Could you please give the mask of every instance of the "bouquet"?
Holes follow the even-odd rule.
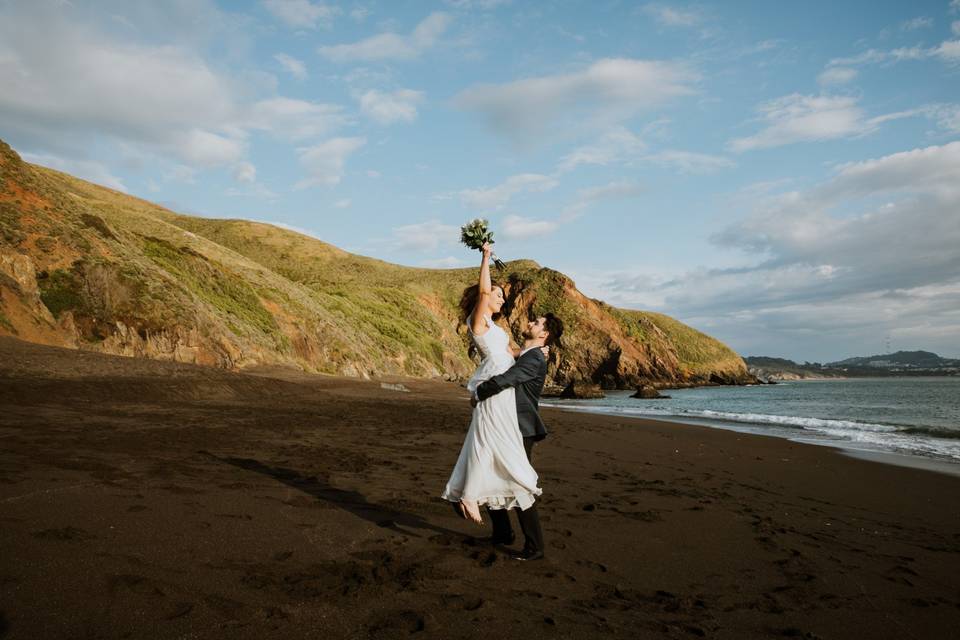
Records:
[[[469,248],[476,250],[481,250],[484,244],[494,245],[494,233],[488,229],[488,221],[485,219],[478,218],[461,227],[461,242]],[[495,254],[491,253],[491,257],[497,267],[502,270],[506,266]]]

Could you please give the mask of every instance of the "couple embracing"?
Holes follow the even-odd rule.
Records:
[[[550,345],[556,344],[563,331],[562,321],[550,314],[531,320],[523,331],[524,348],[516,352],[510,349],[508,334],[493,322],[492,317],[499,312],[504,303],[504,290],[491,283],[489,264],[491,254],[490,245],[484,245],[477,296],[467,319],[469,332],[483,360],[466,386],[472,397],[473,414],[459,457],[442,496],[456,505],[462,516],[483,525],[479,507],[485,505],[493,526],[492,542],[496,545],[509,545],[515,540],[508,513],[516,509],[520,526],[525,538],[523,550],[511,555],[518,560],[532,560],[544,558],[544,543],[535,501],[542,491],[537,485],[538,476],[531,464],[530,457],[534,443],[546,437],[547,433],[538,411],[538,403],[547,373],[547,361]]]

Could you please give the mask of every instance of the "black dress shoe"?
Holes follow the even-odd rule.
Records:
[[[521,561],[543,560],[545,556],[543,551],[538,551],[525,549],[517,553],[511,554],[510,558]]]

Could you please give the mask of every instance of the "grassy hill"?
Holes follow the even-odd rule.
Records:
[[[404,267],[349,253],[314,238],[266,224],[243,220],[206,219],[178,214],[160,206],[24,161],[0,140],[0,333],[36,342],[125,355],[184,361],[235,369],[261,364],[283,364],[314,372],[359,376],[392,374],[456,378],[467,377],[475,365],[468,354],[468,340],[457,307],[463,289],[476,281],[476,269],[439,270]],[[564,348],[553,353],[550,374],[554,384],[587,379],[609,388],[633,386],[640,382],[671,383],[741,382],[749,378],[743,361],[725,345],[664,315],[618,309],[583,296],[568,277],[530,261],[515,261],[500,276],[508,289],[503,326],[516,330],[530,313],[556,312],[567,324]]]

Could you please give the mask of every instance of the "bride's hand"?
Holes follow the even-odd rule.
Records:
[[[490,244],[488,243],[484,243],[481,249],[483,254],[484,258],[489,258],[492,253],[492,248]]]
[[[540,348],[545,358],[549,359],[550,349],[549,345],[544,345],[544,346]]]

